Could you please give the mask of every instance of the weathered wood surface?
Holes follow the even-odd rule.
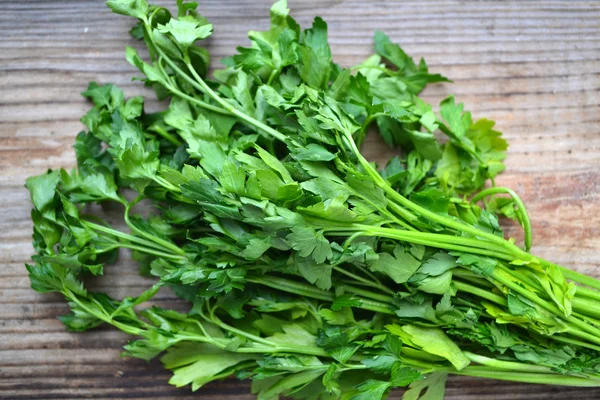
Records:
[[[600,30],[600,2],[567,1],[415,1],[405,2],[345,0],[290,1],[294,15],[304,26],[317,14],[328,22],[335,61],[347,67],[370,54],[373,30],[383,29],[412,55],[426,58],[432,70],[453,78],[455,84],[434,86],[426,91],[427,99],[436,102],[449,93],[455,93],[476,116],[495,119],[511,145],[507,170],[499,181],[516,189],[528,204],[534,226],[534,252],[588,274],[600,276]],[[151,398],[251,399],[246,382],[229,381],[211,384],[194,396],[186,389],[175,389],[167,384],[168,374],[158,364],[118,358],[125,336],[106,328],[82,334],[67,333],[55,318],[66,310],[60,297],[33,293],[23,266],[31,254],[28,194],[23,187],[25,177],[52,168],[73,166],[74,157],[71,145],[81,126],[78,119],[90,107],[79,95],[90,80],[120,84],[129,96],[145,92],[140,84],[130,80],[135,70],[124,61],[123,48],[134,41],[127,34],[131,20],[110,14],[102,1],[24,1],[1,1],[0,26],[0,288],[0,399]],[[232,53],[236,44],[246,43],[246,30],[267,27],[269,1],[243,0],[228,1],[202,0],[202,12],[214,23],[216,35],[209,44],[215,60]],[[600,390],[527,385],[455,377],[449,381],[447,399],[600,399]],[[138,277],[131,262],[110,270],[98,286],[117,296],[141,292],[149,283]],[[364,149],[371,159],[383,160],[390,152],[374,139]],[[178,304],[175,297],[164,293],[157,302],[165,307]],[[508,231],[519,237],[517,228]]]

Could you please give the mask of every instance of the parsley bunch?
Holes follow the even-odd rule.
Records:
[[[126,59],[141,71],[141,80],[162,99],[171,98],[166,110],[146,114],[142,97],[125,98],[119,87],[91,83],[83,94],[95,104],[82,120],[88,130],[78,135],[74,146],[78,167],[72,171],[56,170],[26,180],[33,204],[35,262],[27,267],[34,290],[63,293],[72,311],[60,319],[70,330],[83,331],[106,323],[137,337],[124,347],[127,355],[148,359],[161,355],[165,367],[173,371],[172,384],[197,389],[208,382],[233,375],[252,380],[252,391],[265,400],[285,395],[303,399],[382,399],[394,388],[408,386],[404,399],[441,399],[448,373],[525,382],[600,387],[600,282],[530,254],[531,228],[524,204],[512,190],[494,185],[494,177],[502,171],[507,144],[489,119],[476,120],[451,96],[441,102],[438,116],[419,94],[427,84],[449,80],[415,61],[381,32],[375,33],[375,54],[358,66],[344,69],[332,61],[325,22],[317,17],[305,31],[289,16],[285,0],[272,5],[270,31],[250,31],[251,46],[224,60],[225,68],[208,77],[209,52],[196,43],[212,35],[212,25],[196,11],[197,3],[177,2],[177,16],[144,0],[107,1],[112,11],[138,19],[131,33],[146,43],[150,57],[145,61],[132,47],[126,50]],[[143,275],[156,278],[156,283],[141,295],[120,300],[84,288],[85,275],[103,275],[105,266],[115,262],[120,248],[131,249]],[[373,125],[388,145],[403,151],[382,169],[365,159],[358,148]],[[153,307],[139,308],[165,287],[190,303],[187,313]],[[129,233],[116,229],[89,208],[94,202],[119,208]],[[504,238],[497,216],[518,220],[526,233],[523,248]],[[148,217],[134,213],[140,201],[153,209]]]

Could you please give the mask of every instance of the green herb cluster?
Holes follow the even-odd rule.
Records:
[[[429,71],[424,60],[417,63],[380,31],[375,34],[375,55],[348,70],[332,62],[325,21],[317,17],[305,31],[289,16],[285,0],[272,5],[270,31],[250,31],[251,46],[224,60],[226,67],[208,78],[209,52],[196,43],[212,34],[212,25],[196,11],[197,4],[177,1],[177,17],[143,0],[107,1],[112,11],[138,19],[131,33],[146,43],[150,59],[144,60],[132,47],[126,50],[126,59],[141,71],[140,80],[154,89],[159,99],[170,98],[167,110],[146,114],[142,97],[125,98],[119,87],[91,83],[83,94],[95,105],[81,120],[88,129],[78,135],[74,146],[78,167],[72,171],[56,170],[26,180],[33,204],[33,264],[27,266],[34,290],[63,293],[72,311],[60,319],[70,330],[83,331],[106,323],[135,336],[125,347],[125,354],[147,360],[158,356],[173,375],[170,383],[197,389],[211,381],[231,376],[252,380],[252,391],[261,399],[293,398],[371,400],[385,398],[391,389],[408,386],[403,399],[442,399],[448,373],[524,382],[600,387],[600,282],[529,254],[532,231],[524,204],[511,189],[494,186],[494,177],[502,171],[507,144],[490,119],[475,120],[452,96],[440,102],[439,115],[418,95],[427,84],[449,80]],[[120,300],[84,288],[85,275],[102,275],[122,247],[132,251],[142,275],[155,277],[157,283],[141,295]],[[403,150],[382,169],[365,159],[358,148],[373,125],[388,145]],[[119,231],[90,211],[89,203],[117,203],[131,232]],[[187,313],[142,305],[167,287],[191,304]],[[524,247],[504,239],[497,216],[518,220],[525,232]],[[153,207],[152,214],[144,218],[133,211],[140,200]]]

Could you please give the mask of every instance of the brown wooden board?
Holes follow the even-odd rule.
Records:
[[[373,31],[384,30],[410,54],[427,59],[432,72],[441,72],[455,82],[427,88],[425,98],[435,103],[452,92],[478,117],[494,118],[510,143],[508,168],[497,183],[513,187],[527,203],[534,227],[534,253],[593,276],[600,275],[600,2],[570,1],[431,1],[289,0],[294,16],[306,26],[316,14],[323,16],[329,25],[334,60],[345,67],[357,63],[371,53]],[[168,375],[157,362],[148,363],[118,357],[126,336],[107,328],[79,334],[66,332],[56,318],[67,310],[60,297],[32,292],[23,264],[31,255],[28,195],[22,184],[27,176],[43,172],[46,168],[71,167],[75,161],[71,143],[82,126],[79,119],[90,107],[79,94],[91,80],[118,83],[128,95],[149,94],[140,83],[130,81],[136,71],[124,61],[124,45],[136,45],[127,33],[131,20],[111,14],[102,1],[20,1],[0,1],[0,250],[0,399],[42,399],[111,398],[146,399],[195,398],[220,400],[251,399],[248,383],[231,380],[208,385],[196,394],[167,385]],[[236,45],[245,44],[248,29],[267,29],[269,0],[203,0],[200,9],[215,25],[215,34],[209,45],[215,61],[233,52]],[[600,390],[529,385],[469,378],[451,378],[448,385],[447,399],[600,399]],[[139,277],[131,261],[109,269],[97,286],[115,296],[136,295],[150,283]],[[370,159],[382,162],[393,153],[375,138],[370,138],[363,150]],[[181,305],[174,296],[165,292],[156,303],[169,307]],[[520,239],[520,230],[510,226],[508,233]]]

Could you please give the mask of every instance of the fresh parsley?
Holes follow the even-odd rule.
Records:
[[[108,324],[133,336],[123,354],[148,360],[158,356],[173,375],[169,383],[198,389],[209,382],[231,376],[252,380],[252,390],[261,400],[290,396],[303,399],[383,399],[394,388],[407,387],[404,399],[442,399],[448,373],[525,382],[587,386],[600,386],[600,282],[530,254],[531,226],[523,203],[514,191],[494,185],[494,177],[504,169],[506,142],[488,119],[476,120],[452,95],[441,102],[438,113],[418,95],[428,84],[450,80],[430,72],[424,60],[416,62],[382,32],[375,32],[375,54],[353,68],[343,68],[333,62],[325,22],[317,16],[310,28],[302,30],[282,0],[272,6],[270,30],[249,32],[251,44],[223,61],[226,67],[208,78],[209,53],[201,41],[213,34],[213,27],[197,10],[197,3],[177,2],[177,15],[143,0],[111,0],[106,3],[115,12],[138,20],[131,34],[145,43],[150,56],[142,57],[133,47],[126,48],[126,59],[141,71],[138,78],[170,103],[162,112],[146,113],[142,96],[128,99],[116,85],[91,83],[83,95],[94,103],[82,121],[87,129],[75,138],[76,170],[52,170],[26,180],[32,203],[34,257],[27,267],[34,291],[62,293],[72,311],[59,319],[73,332]],[[104,275],[104,266],[116,262],[119,249],[130,249],[142,275],[156,278],[156,283],[141,295],[118,300],[85,288],[85,275]],[[387,144],[402,151],[382,169],[364,159],[359,147],[371,127],[375,127]],[[186,313],[144,305],[166,286],[190,304]],[[128,233],[114,228],[100,215],[90,213],[89,203],[111,203],[120,208]],[[526,230],[523,248],[504,238],[497,217],[515,218]],[[137,215],[135,206],[142,201],[153,210],[148,216]]]

